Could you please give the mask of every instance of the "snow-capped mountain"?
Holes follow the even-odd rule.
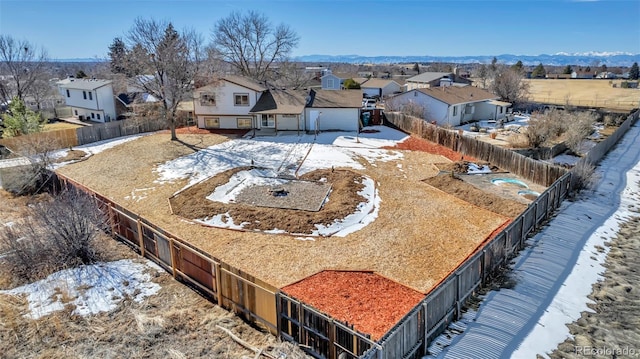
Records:
[[[608,66],[630,66],[635,62],[640,62],[640,54],[633,54],[622,52],[601,52],[592,51],[581,53],[568,53],[562,52],[554,54],[528,55],[523,55],[503,54],[495,56],[499,62],[509,64],[514,64],[520,60],[525,65],[536,65],[540,63],[544,65],[559,66],[570,65],[589,66],[606,64]],[[307,55],[294,57],[294,61],[311,62],[370,63],[409,63],[418,62],[422,63],[429,62],[463,63],[490,63],[494,56],[492,55],[468,56],[431,56],[427,55],[405,56],[370,56],[348,55]]]

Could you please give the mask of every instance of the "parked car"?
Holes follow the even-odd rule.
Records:
[[[374,99],[363,99],[362,103],[362,107],[366,109],[371,109],[376,108],[376,103],[378,102]]]

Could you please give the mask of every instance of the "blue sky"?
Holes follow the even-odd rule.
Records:
[[[301,37],[293,56],[315,54],[338,55],[356,54],[365,56],[386,55],[422,55],[447,56],[516,54],[523,55],[586,52],[591,51],[640,53],[640,0],[615,1],[521,0],[496,1],[418,0],[321,1],[307,0],[238,0],[232,1],[210,0],[82,0],[68,1],[0,0],[0,33],[29,41],[45,48],[51,58],[70,58],[105,57],[114,37],[121,36],[132,26],[134,18],[140,17],[171,20],[177,28],[190,27],[201,33],[208,42],[214,23],[234,10],[255,10],[263,13],[274,23],[288,23]]]

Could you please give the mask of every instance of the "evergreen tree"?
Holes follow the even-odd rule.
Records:
[[[629,75],[631,80],[638,80],[640,77],[640,70],[637,62],[634,62],[630,69]]]
[[[570,66],[572,65],[568,65],[564,68],[563,73],[564,74],[571,74],[573,71],[572,67]]]
[[[13,137],[41,131],[43,127],[43,124],[38,114],[26,107],[24,101],[17,97],[14,97],[8,107],[8,112],[4,117],[4,123],[5,129],[3,133],[3,137]]]
[[[419,74],[420,74],[420,67],[418,63],[415,63],[413,69],[415,71]]]
[[[354,80],[350,78],[344,81],[343,86],[346,89],[360,89],[361,87],[359,83]]]
[[[546,71],[544,67],[540,62],[534,69],[532,73],[532,77],[535,78],[545,78],[546,76]]]
[[[80,79],[85,78],[87,77],[86,73],[82,70],[78,70],[75,75],[76,78]]]
[[[520,61],[516,61],[518,62],[512,66],[513,69],[517,71],[522,71],[523,69],[523,65],[522,61],[518,60]]]
[[[587,66],[585,70],[585,72],[591,72],[591,70],[590,66]]]
[[[496,57],[493,57],[492,62],[491,60],[490,70],[493,72],[497,71],[497,63],[498,61]]]
[[[109,47],[109,54],[111,71],[114,73],[126,73],[126,61],[127,51],[126,46],[124,42],[121,38],[117,37],[113,41],[113,43]]]
[[[601,72],[607,72],[608,68],[607,68],[606,64],[602,64],[601,68]]]

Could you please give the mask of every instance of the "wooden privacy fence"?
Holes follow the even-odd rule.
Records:
[[[495,146],[487,142],[479,141],[474,138],[461,135],[455,131],[446,129],[429,123],[422,119],[397,112],[385,112],[384,116],[387,121],[400,129],[463,154],[488,162],[540,185],[549,186],[568,171],[564,168],[535,160],[510,150]]]
[[[575,177],[572,172],[566,172],[558,178],[522,213],[498,234],[483,245],[438,285],[408,314],[378,342],[379,346],[372,347],[363,357],[380,359],[395,358],[418,358],[426,353],[429,342],[442,333],[451,322],[460,316],[462,307],[480,285],[486,284],[499,269],[507,264],[507,260],[515,255],[523,248],[527,237],[549,219],[552,213],[558,209],[573,187],[572,177]],[[597,145],[583,160],[594,164],[601,159],[639,118],[640,111],[636,111],[608,138]],[[429,129],[434,135],[430,138],[435,138],[437,143],[445,144],[453,138],[446,134]],[[425,322],[417,327],[424,329],[417,336],[403,334],[413,330],[421,319]],[[408,124],[400,122],[402,128]]]
[[[65,129],[56,131],[34,133],[17,137],[5,138],[0,139],[0,144],[10,149],[14,152],[26,155],[32,155],[39,154],[44,152],[62,148],[67,148],[77,146],[78,142],[76,134],[76,129]]]
[[[250,322],[262,324],[271,332],[286,340],[298,343],[310,354],[317,358],[359,358],[374,359],[419,358],[426,353],[429,342],[443,331],[450,323],[461,315],[461,309],[481,284],[486,284],[501,267],[524,246],[526,238],[546,221],[568,195],[572,187],[573,172],[554,172],[553,166],[536,166],[513,156],[515,167],[496,161],[506,161],[509,157],[494,149],[463,140],[449,131],[423,127],[412,120],[401,119],[396,121],[401,129],[414,128],[429,134],[433,141],[472,156],[489,161],[506,169],[516,168],[522,172],[542,170],[547,172],[542,176],[522,176],[531,180],[547,181],[557,175],[548,188],[503,230],[481,246],[439,284],[415,307],[377,342],[305,304],[250,275],[228,265],[106,198],[62,176],[58,176],[64,184],[81,189],[95,196],[102,210],[109,215],[112,235],[125,241],[140,251],[141,255],[151,259],[179,278],[191,284],[217,301],[219,305],[236,313]],[[637,111],[607,140],[596,146],[596,152],[585,159],[592,163],[600,159],[622,136],[639,117]]]
[[[3,145],[17,153],[40,153],[53,150],[73,147],[90,143],[131,135],[148,132],[152,132],[166,129],[166,121],[159,119],[144,121],[138,121],[134,119],[110,122],[81,127],[74,129],[66,129],[48,132],[34,133],[13,138],[0,139],[0,145]]]
[[[216,301],[220,306],[232,311],[249,322],[262,325],[273,334],[278,334],[276,307],[276,295],[278,289],[209,255],[205,252],[153,224],[147,220],[97,193],[61,175],[57,175],[64,186],[79,188],[95,197],[101,210],[108,215],[111,234],[139,250],[141,255],[150,259],[169,271],[175,277],[187,282]]]
[[[77,128],[76,131],[78,145],[81,145],[114,138],[142,133],[156,131],[166,129],[166,122],[159,119],[144,121],[138,121],[134,119],[126,120],[110,122]]]
[[[331,358],[350,359],[359,358],[366,353],[376,349],[382,350],[382,348],[367,336],[356,331],[352,328],[289,296],[281,292],[276,295],[278,299],[278,309],[280,337],[285,340],[301,344],[306,352],[318,359]]]

